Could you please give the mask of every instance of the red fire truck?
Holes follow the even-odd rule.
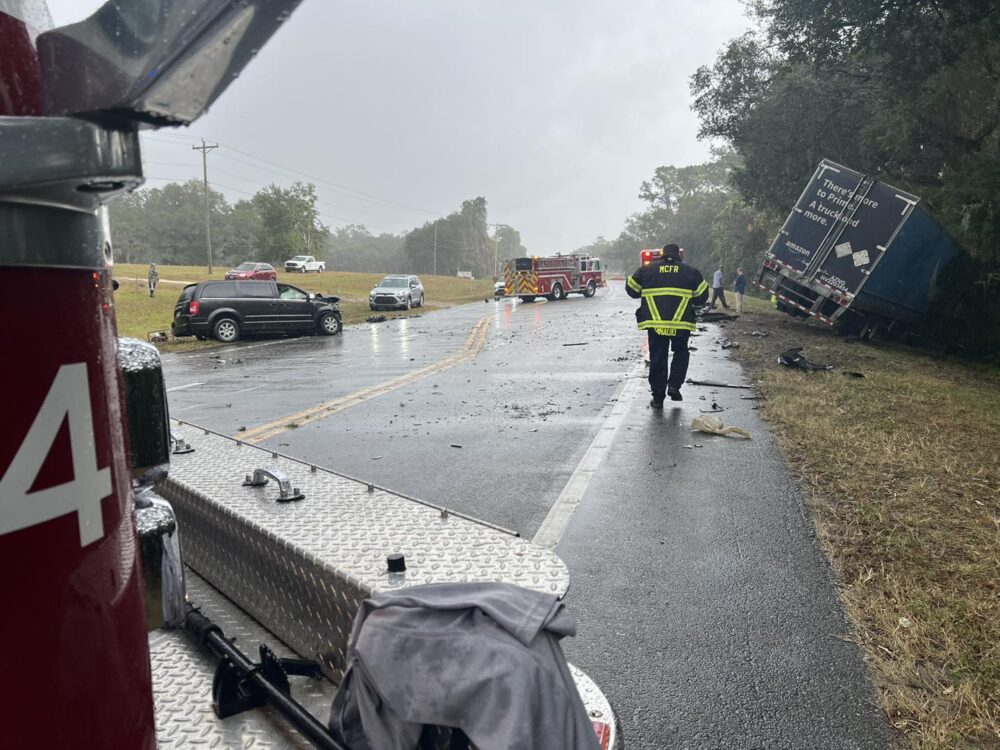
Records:
[[[641,266],[646,266],[656,261],[662,257],[662,249],[643,249],[640,254]]]
[[[641,266],[646,266],[661,259],[663,254],[662,249],[656,248],[654,249],[645,249],[641,250],[640,255]],[[679,260],[684,261],[685,250],[681,247]]]
[[[533,302],[540,295],[552,301],[565,299],[570,293],[579,293],[586,297],[593,297],[597,288],[606,286],[604,266],[601,260],[586,254],[576,254],[564,255],[559,254],[548,257],[524,257],[512,259],[506,263],[504,268],[505,296],[518,296],[524,302]]]

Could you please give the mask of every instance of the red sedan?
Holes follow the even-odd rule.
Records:
[[[276,271],[270,264],[253,262],[245,262],[226,272],[225,279],[230,280],[276,280],[277,276]]]

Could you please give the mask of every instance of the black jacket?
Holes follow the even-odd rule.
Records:
[[[632,298],[641,298],[642,302],[636,313],[639,330],[654,330],[664,335],[674,335],[678,330],[695,331],[695,308],[705,303],[708,298],[708,286],[698,270],[680,261],[662,260],[657,263],[644,266],[638,269],[627,281],[626,290]]]

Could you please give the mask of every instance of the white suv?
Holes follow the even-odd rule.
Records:
[[[325,262],[316,260],[314,256],[308,256],[300,255],[292,258],[284,263],[285,272],[294,272],[303,273],[315,271],[317,273],[325,271]]]
[[[424,289],[418,277],[413,275],[396,275],[385,277],[372,288],[369,297],[370,310],[389,309],[409,309],[413,307],[422,307],[424,303]]]

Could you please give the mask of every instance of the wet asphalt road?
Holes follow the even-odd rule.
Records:
[[[832,575],[814,537],[808,512],[775,447],[743,391],[688,386],[684,402],[658,413],[648,408],[648,390],[640,388],[556,549],[572,571],[568,603],[579,619],[579,636],[564,643],[568,656],[595,679],[615,706],[628,748],[888,748],[891,739],[835,595]],[[524,304],[502,301],[467,305],[413,319],[348,327],[340,337],[248,342],[211,351],[163,356],[172,416],[230,434],[265,423],[283,425],[282,416],[401,377],[398,389],[263,441],[265,446],[533,536],[607,418],[628,374],[640,372],[644,339],[634,328],[633,303],[619,284],[594,298]],[[690,378],[743,382],[741,370],[718,350],[719,330],[710,326],[695,338]],[[752,442],[691,433],[689,423],[713,399],[726,409],[719,417],[754,433]],[[472,360],[409,383],[404,376],[465,350],[469,331],[485,316],[489,316],[487,343]]]

